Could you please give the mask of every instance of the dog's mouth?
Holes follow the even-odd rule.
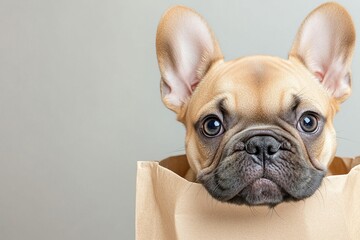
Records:
[[[203,169],[198,175],[198,181],[202,183],[212,197],[220,201],[237,204],[243,204],[251,206],[262,205],[273,207],[282,202],[289,201],[298,201],[306,198],[312,195],[319,187],[326,172],[325,170],[319,169],[312,165],[308,158],[307,151],[305,151],[299,141],[285,131],[277,128],[257,128],[236,133],[226,140],[226,144],[221,148],[218,162],[213,161],[214,165]]]
[[[256,205],[263,205],[274,206],[284,201],[292,199],[290,195],[286,191],[273,181],[266,178],[259,178],[244,188],[236,195],[232,198],[228,200],[228,202],[237,204]]]
[[[235,136],[233,141],[229,141],[222,152],[221,158],[216,166],[212,168],[204,169],[198,176],[198,181],[202,183],[207,190],[214,198],[223,202],[227,202],[237,204],[243,204],[252,206],[257,205],[265,205],[273,207],[282,202],[289,201],[296,201],[304,199],[310,196],[319,188],[326,171],[314,167],[306,157],[305,152],[296,144],[296,140],[291,140],[291,138],[285,138],[286,134],[276,134],[271,131],[262,131],[260,135],[253,131],[250,137]],[[240,141],[242,147],[238,147]]]
[[[262,205],[273,207],[282,202],[289,201],[298,201],[306,198],[312,195],[319,187],[326,172],[318,170],[312,167],[307,165],[301,161],[288,161],[279,159],[274,163],[268,164],[264,167],[258,164],[250,162],[253,161],[246,157],[241,161],[234,161],[224,162],[210,174],[202,175],[199,180],[207,190],[211,196],[220,201],[237,204],[243,204],[251,206]]]

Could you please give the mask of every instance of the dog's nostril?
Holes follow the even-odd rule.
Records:
[[[280,144],[277,146],[272,145],[268,146],[267,151],[268,154],[271,155],[276,154],[274,153],[278,152],[279,149],[281,145]]]
[[[260,147],[256,145],[251,142],[248,142],[245,146],[245,150],[247,153],[256,155],[260,153]]]
[[[245,145],[245,149],[247,153],[252,155],[256,155],[262,158],[267,155],[267,156],[271,156],[278,152],[282,144],[276,140],[276,139],[271,136],[254,136],[247,141]]]

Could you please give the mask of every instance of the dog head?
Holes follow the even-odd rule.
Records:
[[[333,119],[341,103],[349,96],[351,89],[350,67],[355,41],[355,30],[350,16],[344,8],[334,3],[326,3],[310,13],[301,25],[287,59],[268,56],[251,56],[225,62],[217,41],[203,18],[191,9],[179,6],[170,9],[163,16],[158,27],[156,42],[157,53],[161,76],[161,93],[164,104],[176,113],[178,120],[186,126],[186,153],[194,178],[203,185],[213,197],[221,201],[240,204],[273,206],[283,201],[303,199],[313,194],[320,185],[325,174],[327,165],[334,155],[336,148],[336,136],[333,124]]]

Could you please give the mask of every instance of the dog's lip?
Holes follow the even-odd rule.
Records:
[[[273,181],[267,178],[264,178],[262,177],[257,179],[250,184],[247,186],[249,186],[253,189],[260,192],[257,193],[262,194],[264,194],[264,189],[267,190],[272,190],[276,189],[277,190],[281,188],[280,186]]]
[[[237,195],[231,199],[235,201],[240,198],[243,203],[250,205],[275,205],[283,201],[289,194],[285,192],[283,188],[270,179],[262,177],[257,179],[250,183],[237,194]]]

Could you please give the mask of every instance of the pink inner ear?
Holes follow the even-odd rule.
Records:
[[[324,74],[322,72],[318,71],[317,71],[315,72],[314,73],[315,77],[318,78],[319,81],[322,82],[323,82],[324,78]]]
[[[297,44],[294,52],[299,56],[306,66],[326,89],[336,98],[340,98],[350,93],[350,81],[348,76],[349,68],[347,58],[352,56],[347,52],[351,46],[346,44],[343,39],[349,38],[350,33],[347,33],[342,27],[342,21],[335,21],[341,18],[334,13],[330,15],[325,12],[314,12],[305,22],[300,32],[299,38],[297,40]]]
[[[197,86],[199,82],[200,81],[197,81],[192,84],[191,85],[191,91],[193,92]]]
[[[193,92],[200,82],[215,59],[222,57],[221,53],[216,48],[216,42],[213,38],[211,32],[202,18],[193,12],[183,11],[182,13],[178,12],[166,24],[168,31],[163,36],[163,41],[167,44],[159,45],[161,48],[157,50],[161,61],[162,76],[163,80],[166,84],[162,84],[163,90],[163,98],[165,98],[167,103],[173,107],[179,107],[185,103],[191,96]]]
[[[335,98],[340,98],[345,95],[350,93],[350,89],[351,83],[350,78],[349,71],[346,66],[345,67],[343,61],[341,58],[333,61],[332,65],[329,67],[328,71],[327,71],[324,76],[323,83],[324,87],[329,90]]]

